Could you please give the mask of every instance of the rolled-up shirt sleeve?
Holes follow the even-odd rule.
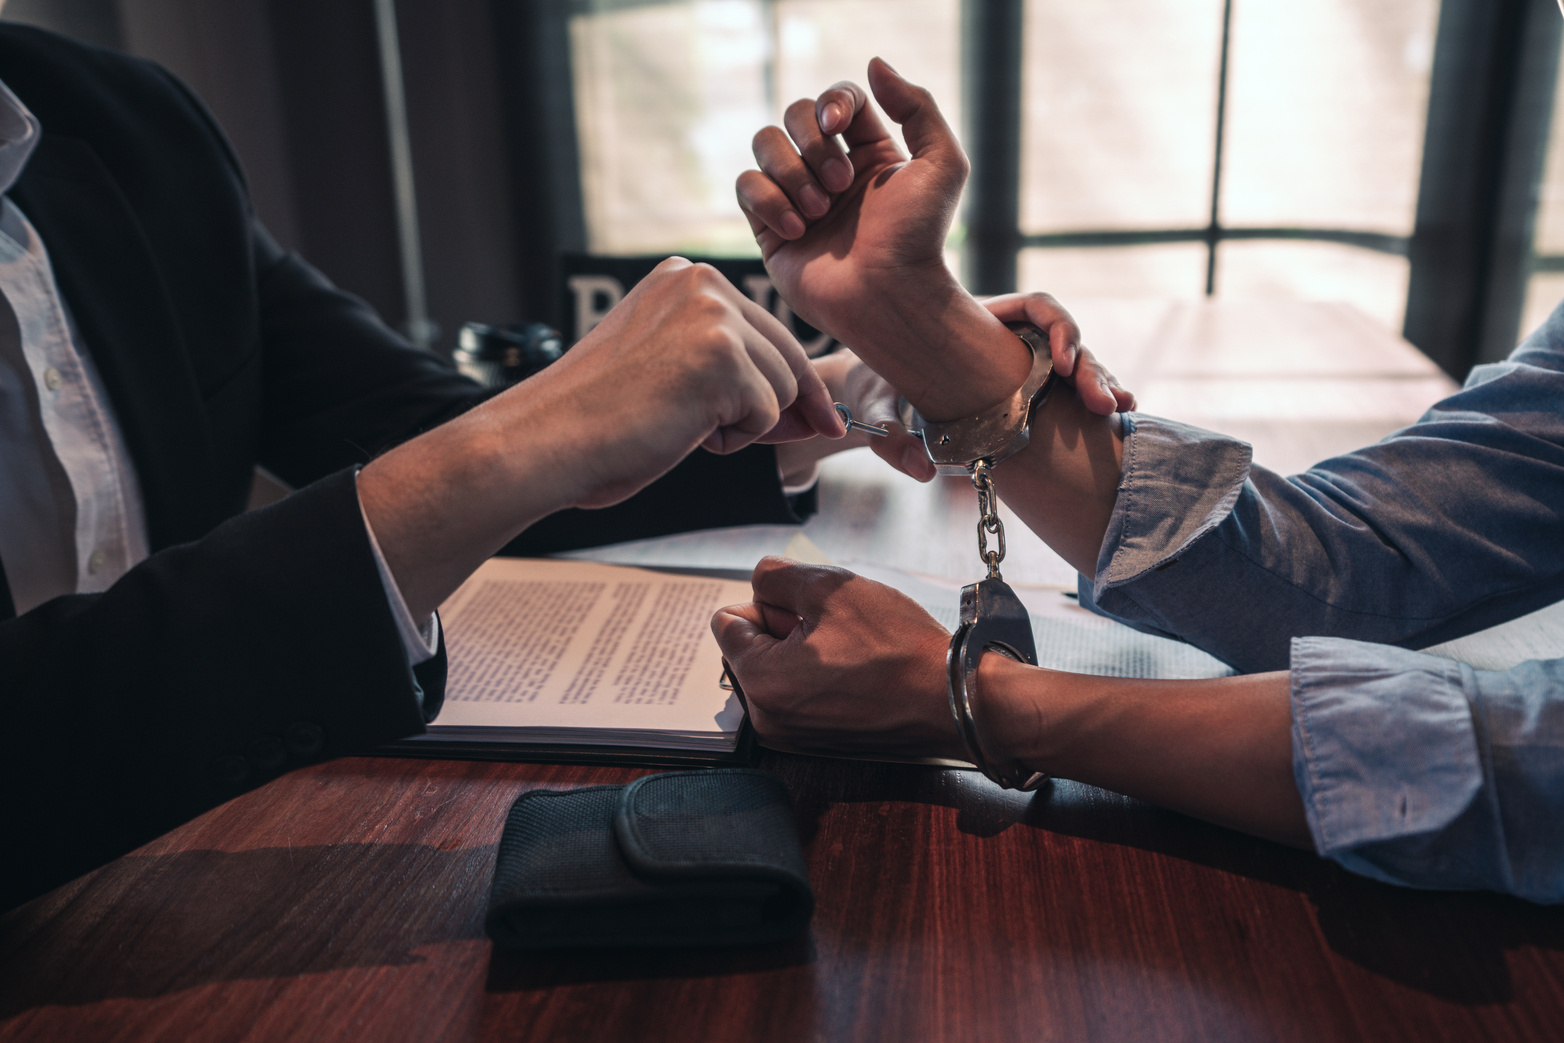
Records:
[[[1563,305],[1505,361],[1475,368],[1461,390],[1432,406],[1419,421],[1370,446],[1322,461],[1299,475],[1283,476],[1251,462],[1249,447],[1238,440],[1143,414],[1127,414],[1124,424],[1123,473],[1093,582],[1081,581],[1082,603],[1145,631],[1179,637],[1245,672],[1285,668],[1294,635],[1333,635],[1412,648],[1428,647],[1525,614],[1564,598],[1564,407],[1564,309]]]
[[[1182,553],[1230,515],[1245,485],[1251,462],[1251,446],[1228,436],[1142,414],[1124,415],[1124,453],[1117,501],[1099,554],[1096,582],[1087,588],[1088,594],[1100,592],[1113,601],[1111,591],[1173,564]]]
[[[1479,671],[1461,663],[1389,646],[1342,639],[1309,637],[1292,642],[1291,677],[1294,772],[1317,851],[1354,871],[1392,883],[1424,888],[1496,890],[1545,904],[1564,901],[1564,660],[1526,662],[1507,671]]]

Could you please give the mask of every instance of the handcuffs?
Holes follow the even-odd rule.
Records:
[[[1029,614],[1010,586],[1003,581],[998,567],[1005,555],[1004,532],[992,478],[992,469],[1028,445],[1032,420],[1057,380],[1046,335],[1031,323],[1006,324],[1029,349],[1034,359],[1027,380],[1008,398],[980,414],[940,423],[927,421],[903,398],[898,411],[905,430],[920,437],[939,475],[969,475],[979,497],[978,550],[989,572],[986,578],[962,588],[960,622],[948,647],[946,669],[951,713],[974,766],[1003,788],[1031,792],[1049,777],[1046,773],[1033,771],[1018,763],[1003,768],[992,765],[983,754],[973,714],[972,698],[982,653],[991,650],[1028,665],[1038,664]],[[998,539],[996,549],[987,546],[990,532]]]

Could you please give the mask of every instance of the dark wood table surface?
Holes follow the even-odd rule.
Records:
[[[789,944],[737,950],[520,953],[492,949],[481,928],[497,839],[510,802],[524,789],[628,781],[638,770],[369,758],[341,760],[296,773],[223,806],[131,855],[0,918],[0,1037],[9,1040],[1082,1040],[1549,1040],[1564,1035],[1564,913],[1490,895],[1409,892],[1358,878],[1319,859],[1069,782],[1027,796],[1003,792],[969,772],[766,754],[763,765],[790,785],[818,904],[809,934]]]
[[[1032,796],[1001,792],[974,773],[766,754],[761,764],[789,784],[818,902],[810,932],[792,944],[741,950],[520,954],[492,949],[481,928],[497,841],[509,803],[526,788],[625,782],[642,773],[632,769],[355,758],[299,771],[224,806],[108,866],[0,918],[0,1040],[1085,1040],[1564,1040],[1564,912],[1490,895],[1413,892],[1377,884],[1310,856],[1073,783],[1059,781]],[[1084,302],[1076,308],[1089,342],[1141,391],[1146,407],[1250,438],[1260,459],[1286,469],[1376,437],[1412,419],[1451,385],[1408,345],[1339,305]],[[971,498],[957,487],[918,486],[841,457],[822,479],[823,514],[805,530],[837,560],[871,560],[956,578],[973,577]],[[1050,551],[1012,536],[1016,578],[1049,583],[1060,566]]]

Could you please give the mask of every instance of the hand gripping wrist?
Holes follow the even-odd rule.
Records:
[[[1023,384],[1007,398],[979,414],[941,422],[929,422],[903,398],[899,406],[900,420],[909,432],[922,438],[926,450],[939,475],[970,475],[979,461],[987,461],[990,467],[998,465],[1028,445],[1032,420],[1057,380],[1046,335],[1030,323],[1007,323],[1009,327],[1034,355],[1031,370]]]

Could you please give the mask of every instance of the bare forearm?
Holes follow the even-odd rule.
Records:
[[[494,401],[369,463],[359,477],[359,497],[388,565],[414,618],[426,618],[475,568],[528,525],[569,504],[570,491],[550,473],[553,455],[548,446],[534,444],[520,453],[512,430],[527,427],[528,400],[520,395]]]
[[[1027,448],[995,469],[995,483],[1001,499],[1037,534],[1079,572],[1094,579],[1099,551],[1115,505],[1120,478],[1123,446],[1119,415],[1101,416],[1088,410],[1070,385],[1058,385],[1038,412]]]
[[[868,291],[862,307],[855,310],[838,335],[904,395],[927,419],[941,421],[976,414],[1009,396],[1025,380],[1031,364],[1030,354],[1017,338],[942,268],[924,281],[887,284]]]
[[[1204,680],[1140,680],[1077,675],[1025,666],[991,653],[980,668],[977,715],[985,750],[995,757],[1112,790],[1217,823],[1299,847],[1312,846],[1293,775],[1288,674],[1283,672]]]

